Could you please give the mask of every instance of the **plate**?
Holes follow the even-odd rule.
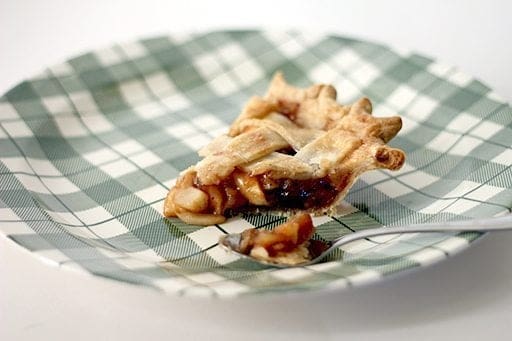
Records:
[[[403,234],[362,240],[345,246],[325,263],[300,268],[276,269],[256,265],[224,252],[216,243],[221,234],[251,227],[271,228],[284,219],[274,215],[245,215],[228,220],[225,224],[200,228],[161,217],[163,199],[179,172],[198,161],[196,151],[214,137],[223,133],[250,96],[264,93],[273,74],[280,69],[295,86],[306,86],[314,82],[332,83],[338,89],[340,102],[348,103],[363,95],[373,99],[375,115],[400,114],[405,125],[391,145],[407,151],[407,164],[398,172],[376,171],[365,174],[346,196],[344,215],[315,217],[318,237],[328,239],[357,230],[371,227],[494,216],[511,210],[512,204],[512,109],[487,86],[452,67],[411,52],[395,51],[383,45],[341,37],[295,32],[223,31],[162,36],[118,44],[69,59],[14,87],[0,98],[0,233],[39,257],[61,267],[146,287],[174,295],[223,297],[344,288],[376,281],[396,273],[437,262],[465,248],[482,236],[478,233]]]

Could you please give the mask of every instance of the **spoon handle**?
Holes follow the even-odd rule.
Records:
[[[420,224],[416,224],[394,227],[385,227],[363,230],[342,236],[332,241],[332,248],[340,246],[353,241],[365,238],[392,234],[426,232],[465,232],[476,231],[481,232],[507,230],[512,230],[512,214],[508,214],[503,216],[462,221],[442,222]]]

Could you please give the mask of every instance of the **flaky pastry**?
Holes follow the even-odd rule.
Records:
[[[222,223],[229,215],[265,208],[283,210],[287,212],[300,211],[317,214],[329,213],[346,194],[359,175],[366,171],[380,168],[392,170],[397,170],[404,164],[405,152],[385,145],[398,133],[402,125],[400,117],[373,117],[370,99],[362,98],[351,105],[341,105],[336,100],[336,90],[331,85],[317,84],[305,89],[297,88],[287,84],[282,74],[276,73],[265,97],[252,97],[239,116],[232,124],[227,134],[220,136],[198,152],[202,160],[182,172],[175,185],[169,192],[164,203],[164,216],[177,217],[189,224],[206,225]]]

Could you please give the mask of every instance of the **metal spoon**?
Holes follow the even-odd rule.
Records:
[[[308,248],[310,253],[311,259],[298,264],[286,264],[263,260],[254,258],[240,252],[241,234],[237,233],[224,235],[219,240],[219,245],[243,258],[248,259],[261,264],[282,268],[311,265],[317,263],[333,251],[343,245],[361,239],[392,234],[427,232],[469,232],[474,231],[481,232],[485,232],[505,230],[512,230],[512,214],[508,214],[503,216],[462,221],[406,225],[395,227],[385,227],[363,230],[344,235],[331,241],[326,242],[315,240],[311,242]]]

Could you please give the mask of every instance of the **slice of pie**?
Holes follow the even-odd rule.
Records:
[[[305,89],[297,88],[287,84],[282,74],[276,73],[265,96],[251,98],[240,115],[232,124],[228,133],[217,138],[198,152],[203,159],[193,166],[182,172],[175,185],[169,192],[164,203],[164,216],[177,217],[189,224],[206,225],[222,223],[229,216],[240,213],[266,209],[294,212],[301,211],[315,214],[332,213],[337,204],[344,197],[359,175],[366,171],[380,168],[396,170],[403,165],[405,158],[404,152],[386,145],[398,132],[402,125],[400,117],[375,117],[371,115],[372,106],[368,98],[362,98],[351,105],[340,105],[336,100],[336,91],[331,85],[317,84]]]

